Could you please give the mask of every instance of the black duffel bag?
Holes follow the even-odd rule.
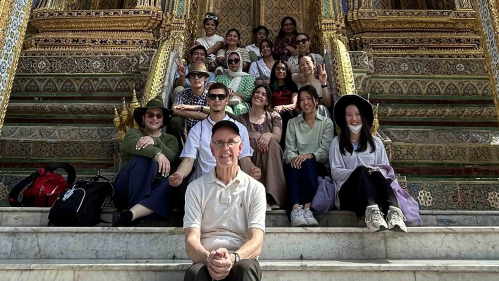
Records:
[[[75,183],[71,189],[62,190],[49,212],[49,225],[62,226],[92,226],[102,222],[101,217],[102,210],[107,201],[114,196],[114,188],[112,182],[101,176],[96,176],[94,181],[79,181]],[[108,182],[98,182],[99,178],[105,179]]]

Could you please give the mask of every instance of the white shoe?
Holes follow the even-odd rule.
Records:
[[[270,205],[268,203],[267,206],[266,211],[268,212],[272,211],[272,209]]]
[[[390,206],[389,209],[387,216],[388,229],[393,231],[400,232],[407,232],[407,228],[404,222],[406,219],[401,209],[396,207]]]
[[[386,222],[383,218],[383,214],[380,210],[378,206],[379,205],[371,205],[373,206],[369,206],[366,208],[365,217],[365,221],[370,231],[373,232],[385,231],[388,227]]]
[[[308,208],[307,208],[303,211],[303,215],[306,221],[308,226],[318,226],[318,222],[314,217],[312,211]]]
[[[291,211],[291,225],[292,227],[296,227],[307,226],[308,225],[307,221],[304,216],[304,212],[301,205],[296,209]]]

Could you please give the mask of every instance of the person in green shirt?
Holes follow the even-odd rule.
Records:
[[[292,206],[291,215],[291,226],[317,226],[319,222],[314,218],[310,209],[311,203],[318,187],[318,176],[322,176],[329,175],[324,164],[329,162],[329,150],[334,134],[334,128],[332,120],[317,113],[317,107],[319,104],[319,98],[316,89],[312,86],[308,85],[301,88],[298,92],[298,101],[297,106],[302,112],[300,115],[290,120],[287,127],[285,149],[283,157],[288,171],[287,176],[288,188],[287,192],[288,196],[288,203]]]
[[[230,100],[228,105],[225,110],[237,116],[245,113],[249,111],[249,103],[251,100],[251,95],[253,88],[254,90],[255,77],[245,72],[243,72],[241,56],[238,52],[231,52],[228,57],[228,67],[227,72],[216,76],[216,82],[222,83],[228,88],[232,97]]]
[[[166,219],[171,209],[171,200],[173,188],[168,183],[167,178],[170,173],[171,165],[177,158],[179,151],[177,139],[171,135],[162,133],[160,129],[168,123],[172,115],[172,111],[164,107],[162,99],[157,97],[147,103],[145,107],[136,108],[133,114],[134,119],[140,128],[132,128],[128,130],[120,147],[120,152],[123,163],[122,168],[115,181],[115,204],[118,210],[113,215],[112,226],[126,225],[139,218],[151,215],[155,213]]]

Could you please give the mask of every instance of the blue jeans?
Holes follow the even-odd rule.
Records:
[[[296,204],[305,205],[303,204],[311,203],[314,196],[318,188],[318,181],[319,171],[324,169],[323,165],[311,159],[308,159],[302,163],[302,168],[300,169],[293,168],[289,165],[287,165],[287,171],[288,175],[287,179],[288,189],[287,191],[288,195],[288,200],[290,207]]]

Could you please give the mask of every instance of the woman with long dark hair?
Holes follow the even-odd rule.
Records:
[[[318,187],[318,176],[324,176],[328,174],[325,164],[328,160],[329,147],[334,136],[334,128],[332,120],[323,116],[317,112],[318,100],[318,95],[315,89],[311,86],[304,86],[298,92],[298,107],[302,113],[297,117],[290,120],[286,134],[286,148],[284,152],[284,159],[287,166],[288,202],[291,207],[291,226],[317,226],[319,222],[314,218],[310,209],[311,203]]]
[[[240,47],[241,36],[240,32],[236,29],[229,29],[226,34],[226,43],[223,47],[218,50],[217,55],[217,61],[218,65],[222,66],[227,69],[227,61],[229,54],[233,52],[237,52],[241,55],[243,71],[247,71],[251,62],[249,56],[248,49]]]
[[[272,68],[270,78],[270,86],[273,96],[272,102],[273,110],[281,115],[283,126],[283,134],[285,137],[289,120],[297,115],[295,111],[297,100],[298,89],[295,83],[293,82],[291,73],[286,63],[281,60],[277,60]],[[281,143],[281,147],[285,147],[285,138],[282,138]]]
[[[385,148],[382,141],[379,137],[372,135],[371,130],[374,120],[374,116],[371,104],[360,96],[351,94],[341,97],[335,105],[334,110],[334,118],[341,131],[340,135],[334,138],[331,144],[329,155],[331,170],[336,190],[336,196],[335,205],[341,210],[346,210],[354,212],[359,216],[365,215],[365,219],[369,230],[373,232],[382,231],[387,229],[406,232],[407,230],[404,222],[405,218],[400,208],[395,194],[390,183],[386,178],[387,170],[378,165],[390,165]],[[384,214],[387,214],[385,222]]]
[[[280,116],[275,112],[267,111],[272,107],[271,103],[272,99],[272,91],[267,86],[256,86],[252,93],[251,102],[252,106],[250,111],[237,117],[239,121],[245,125],[248,131],[251,145],[253,149],[252,163],[256,166],[261,169],[261,176],[259,180],[265,187],[267,192],[267,209],[277,209],[280,207],[284,208],[286,200],[285,197],[286,185],[282,157],[283,153],[279,143],[282,136],[282,122]]]
[[[263,39],[260,44],[260,51],[263,57],[263,58],[257,61],[252,63],[249,70],[249,74],[253,75],[256,79],[255,84],[257,86],[270,86],[270,79],[271,69],[273,68],[275,61],[273,55],[273,45],[271,41],[267,39]]]
[[[298,54],[297,50],[296,37],[298,35],[297,28],[297,24],[295,19],[289,16],[284,18],[281,22],[281,27],[277,36],[275,40],[274,46],[274,50],[277,58],[282,59],[280,60],[286,61],[290,56]]]

